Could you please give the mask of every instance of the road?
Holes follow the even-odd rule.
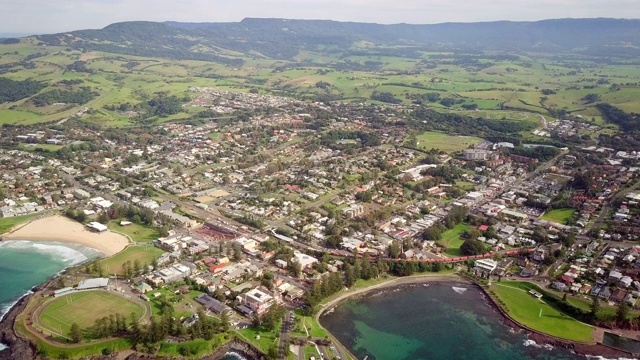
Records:
[[[288,355],[289,349],[288,350],[289,330],[292,328],[293,324],[291,320],[291,317],[293,314],[291,310],[286,310],[284,316],[283,322],[282,322],[280,335],[279,342],[279,350],[278,355],[280,359],[286,359]]]

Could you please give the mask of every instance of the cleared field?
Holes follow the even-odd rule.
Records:
[[[593,342],[592,332],[594,328],[578,321],[566,315],[540,300],[539,300],[528,294],[526,290],[518,288],[518,282],[503,282],[494,284],[491,288],[502,302],[504,302],[506,308],[506,312],[516,321],[532,329],[560,338],[581,342]]]
[[[434,148],[442,151],[449,152],[461,151],[470,148],[468,147],[482,141],[482,139],[477,137],[463,136],[454,136],[438,132],[425,132],[416,136],[417,146],[422,149],[427,150]]]
[[[562,224],[567,224],[568,220],[573,216],[576,210],[571,208],[566,208],[562,209],[558,209],[550,211],[546,213],[541,216],[542,219]]]
[[[121,252],[100,262],[107,274],[115,274],[120,275],[124,273],[122,265],[126,264],[128,260],[132,263],[137,259],[141,265],[150,264],[164,253],[164,251],[153,246],[130,246]]]
[[[460,237],[462,233],[469,229],[469,225],[463,223],[457,225],[453,228],[446,231],[442,233],[442,239],[438,241],[438,244],[442,246],[446,249],[445,254],[450,257],[456,257],[461,255],[460,246],[464,243],[464,239]]]
[[[96,320],[112,314],[118,313],[128,318],[132,312],[137,317],[141,317],[144,311],[142,306],[117,295],[104,291],[88,291],[75,293],[55,299],[44,308],[40,317],[40,322],[43,326],[52,331],[64,334],[68,334],[72,324],[77,323],[82,330],[86,329],[94,325]]]

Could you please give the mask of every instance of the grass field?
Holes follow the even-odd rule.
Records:
[[[300,310],[296,310],[295,314],[297,322],[299,320],[300,327],[299,332],[296,332],[297,335],[304,336],[306,337],[307,335],[303,327],[306,326],[307,330],[312,337],[323,338],[329,336],[328,332],[321,327],[317,322],[313,316],[303,316]]]
[[[115,231],[129,236],[133,241],[138,242],[149,242],[158,239],[160,236],[159,229],[152,227],[133,223],[129,225],[125,226],[119,226],[120,220],[113,220],[108,225],[109,230]]]
[[[573,216],[576,210],[571,208],[566,208],[562,209],[558,209],[550,211],[541,216],[542,219],[557,223],[563,224],[567,224],[568,220]]]
[[[120,275],[124,273],[122,265],[129,261],[132,263],[137,259],[141,265],[150,264],[164,253],[164,251],[153,246],[130,246],[121,252],[107,259],[101,261],[101,265],[108,274],[115,274]]]
[[[260,349],[264,352],[267,353],[269,349],[273,346],[277,346],[277,340],[279,336],[278,331],[272,332],[267,330],[263,328],[257,328],[247,327],[249,328],[238,330],[236,331],[241,337]],[[280,328],[279,324],[276,329]],[[259,339],[257,338],[259,335]]]
[[[143,313],[144,309],[141,305],[137,304],[115,294],[104,291],[88,291],[86,292],[78,292],[55,299],[44,308],[40,317],[41,324],[48,329],[55,332],[61,332],[65,335],[69,333],[71,326],[74,322],[78,324],[81,329],[86,329],[94,325],[96,319],[118,313],[124,316],[128,319],[132,312],[139,318]]]
[[[0,234],[1,234],[8,231],[17,225],[26,222],[34,216],[35,215],[26,215],[24,216],[18,216],[14,217],[0,218]]]
[[[417,147],[426,150],[434,148],[447,152],[453,152],[467,149],[472,145],[482,141],[482,139],[476,137],[454,136],[438,132],[425,132],[416,136]]]
[[[445,254],[450,257],[456,257],[461,255],[460,246],[464,243],[464,239],[461,238],[460,235],[470,228],[467,224],[462,223],[457,225],[453,228],[446,231],[442,233],[442,238],[438,242],[438,244],[446,249]]]
[[[505,305],[507,313],[516,321],[532,329],[557,337],[570,340],[582,342],[593,342],[592,333],[594,328],[578,321],[562,313],[544,302],[533,297],[525,290],[519,287],[520,283],[516,282],[503,281],[499,283],[494,283],[491,288],[497,296]]]

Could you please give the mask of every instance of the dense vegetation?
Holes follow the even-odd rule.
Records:
[[[88,87],[83,87],[79,90],[66,90],[54,89],[35,96],[32,99],[36,106],[43,106],[50,105],[55,103],[74,104],[82,105],[92,100],[97,95]]]
[[[601,112],[603,116],[607,121],[615,124],[619,126],[622,131],[629,132],[634,132],[640,130],[640,114],[628,113],[616,107],[606,103],[601,103],[596,105],[596,108]]]
[[[0,103],[10,102],[14,102],[31,96],[43,89],[46,85],[32,80],[16,81],[8,78],[0,77]]]

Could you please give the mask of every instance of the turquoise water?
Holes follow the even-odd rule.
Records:
[[[4,317],[4,315],[19,298],[30,292],[33,287],[42,283],[62,270],[68,267],[98,256],[99,252],[82,246],[65,244],[54,242],[39,242],[16,240],[0,242],[0,318]]]
[[[501,317],[488,303],[481,291],[474,286],[452,283],[432,283],[425,285],[406,285],[380,292],[368,294],[364,297],[350,300],[340,305],[332,313],[321,316],[320,321],[345,346],[361,360],[367,355],[369,360],[468,359],[480,360],[533,359],[541,360],[585,359],[566,350],[540,346],[526,339],[523,333],[514,331],[501,322]]]

